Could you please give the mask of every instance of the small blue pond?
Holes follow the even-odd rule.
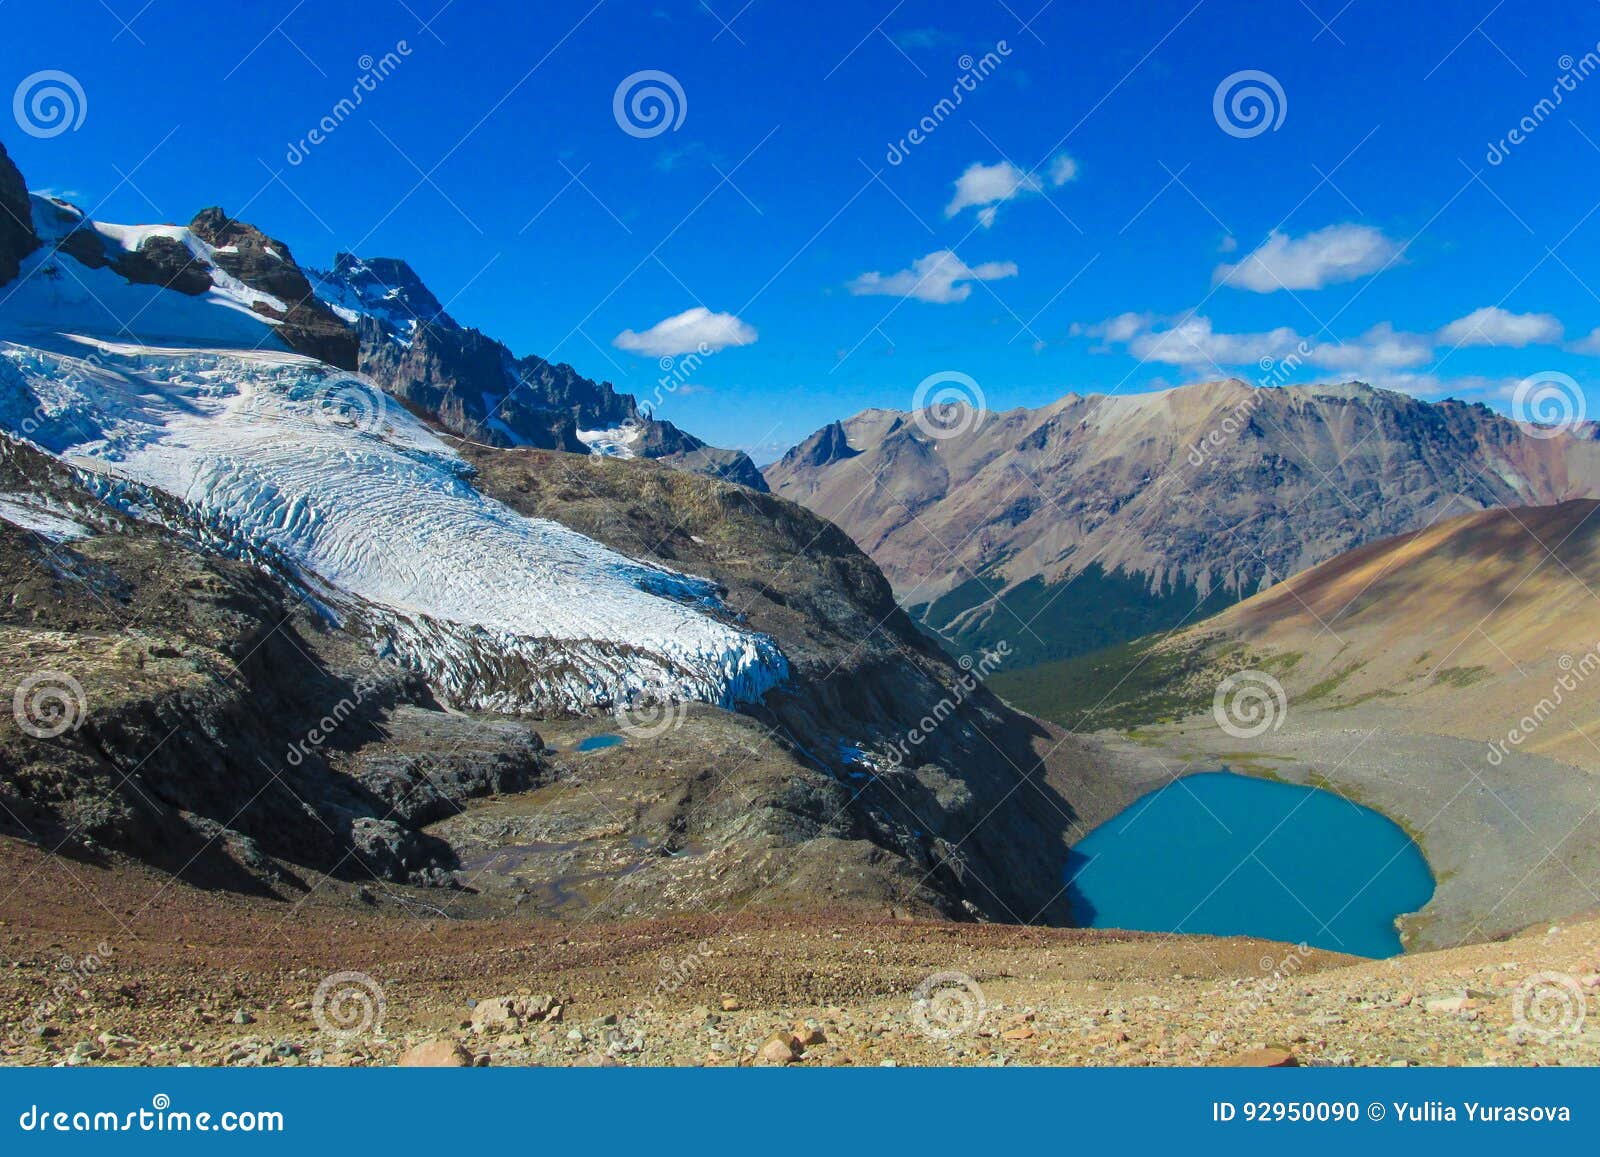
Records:
[[[1388,957],[1402,952],[1395,917],[1421,909],[1434,893],[1434,878],[1419,848],[1393,820],[1327,791],[1221,772],[1187,776],[1145,796],[1096,829],[1070,851],[1066,877],[1075,914],[1081,926],[1261,937],[1371,957]]]
[[[615,734],[602,734],[585,738],[575,745],[575,750],[579,752],[586,752],[605,749],[621,745],[625,742],[625,737]]]

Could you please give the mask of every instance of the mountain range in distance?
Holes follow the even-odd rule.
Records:
[[[1542,505],[1600,495],[1600,446],[1592,423],[1565,429],[1527,427],[1476,403],[1427,401],[1361,384],[1256,387],[1230,379],[1129,396],[1070,395],[1046,407],[977,414],[944,430],[902,411],[870,410],[820,429],[764,472],[771,488],[839,524],[875,558],[914,617],[957,654],[1008,643],[1016,667],[1064,659],[1198,620],[1363,543],[1427,526],[1452,515],[1497,507]]]

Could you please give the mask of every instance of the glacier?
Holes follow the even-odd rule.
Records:
[[[127,282],[110,270],[86,267],[47,247],[28,258],[18,282],[0,289],[0,427],[59,457],[130,513],[152,518],[155,508],[135,498],[142,487],[169,497],[206,529],[208,540],[251,559],[281,562],[334,617],[365,624],[376,646],[421,671],[458,706],[509,712],[584,711],[693,700],[731,707],[756,701],[788,677],[788,663],[773,640],[732,623],[713,582],[627,557],[553,521],[527,518],[474,489],[470,466],[426,425],[362,377],[281,348],[268,320],[250,310],[255,291],[223,282],[204,298]],[[133,244],[140,231],[94,224],[102,235]]]

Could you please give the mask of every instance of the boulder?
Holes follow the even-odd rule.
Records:
[[[766,1063],[783,1065],[791,1063],[799,1057],[800,1049],[792,1034],[780,1031],[771,1035],[758,1051],[758,1059]]]
[[[439,1038],[411,1046],[397,1061],[399,1067],[469,1067],[473,1062],[473,1057],[457,1042],[449,1038]]]
[[[526,1008],[518,997],[498,997],[479,1002],[473,1009],[471,1017],[471,1026],[474,1032],[497,1031],[509,1031],[519,1027]]]
[[[1215,1061],[1213,1066],[1220,1067],[1299,1067],[1298,1057],[1283,1048],[1267,1047],[1252,1050]]]

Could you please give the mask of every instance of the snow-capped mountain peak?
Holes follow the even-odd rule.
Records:
[[[77,467],[91,488],[125,513],[166,520],[218,548],[281,569],[335,616],[368,629],[376,646],[396,652],[459,704],[497,710],[576,710],[691,698],[730,706],[755,700],[787,676],[787,662],[772,640],[734,625],[709,581],[634,561],[554,522],[523,517],[472,487],[469,467],[432,430],[363,376],[294,351],[295,344],[329,339],[328,313],[310,313],[274,288],[307,284],[285,246],[212,210],[188,226],[118,226],[94,222],[70,205],[35,194],[33,223],[39,246],[20,260],[18,278],[0,292],[0,428]]]
[[[411,267],[402,259],[382,257],[363,259],[353,254],[340,252],[336,256],[333,268],[325,272],[313,271],[310,275],[316,294],[350,325],[357,325],[362,317],[371,317],[392,332],[390,336],[399,341],[409,341],[419,323],[447,330],[460,330],[459,326]]]

